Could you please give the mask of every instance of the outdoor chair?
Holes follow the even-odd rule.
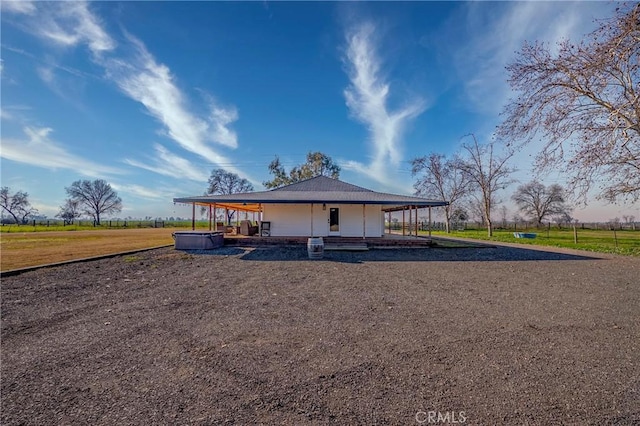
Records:
[[[258,233],[258,226],[253,226],[249,220],[244,220],[240,222],[240,234],[246,236],[250,236],[254,235]]]

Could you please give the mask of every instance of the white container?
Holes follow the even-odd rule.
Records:
[[[320,237],[313,237],[308,239],[307,247],[308,251],[308,255],[310,259],[323,259],[324,247],[323,239]]]
[[[224,243],[224,237],[222,232],[198,231],[177,231],[172,234],[175,241],[175,249],[182,250],[208,250],[222,247]]]

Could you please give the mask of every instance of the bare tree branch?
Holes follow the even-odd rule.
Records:
[[[509,82],[518,95],[504,109],[505,120],[498,130],[498,136],[516,143],[528,143],[539,138],[545,142],[537,158],[536,168],[540,170],[561,166],[569,175],[569,189],[584,200],[589,190],[597,183],[600,189],[599,197],[610,201],[623,200],[637,201],[640,197],[640,69],[639,65],[640,45],[640,4],[632,7],[619,7],[617,17],[601,22],[599,28],[578,44],[566,40],[559,43],[557,55],[552,55],[548,47],[540,43],[525,43],[515,60],[507,68],[510,75]]]
[[[456,165],[460,160],[456,157],[448,161],[443,155],[433,153],[427,156],[417,158],[412,161],[412,176],[419,176],[414,184],[416,195],[449,201],[449,205],[444,207],[445,213],[445,218],[446,232],[449,233],[452,219],[452,213],[456,210],[457,204],[469,192],[470,182],[467,177]]]
[[[509,177],[513,173],[514,169],[508,166],[508,161],[513,155],[513,151],[508,151],[499,156],[494,152],[495,144],[493,141],[485,145],[479,144],[475,136],[471,134],[474,143],[464,143],[462,146],[465,157],[459,160],[456,167],[462,172],[471,183],[473,189],[477,191],[478,195],[478,199],[482,207],[484,215],[484,219],[487,226],[488,236],[492,236],[493,230],[491,214],[495,201],[496,192],[504,188],[514,181]]]
[[[105,180],[97,179],[93,181],[87,180],[79,180],[72,183],[69,187],[65,188],[67,193],[71,199],[84,209],[85,213],[94,218],[96,225],[100,225],[102,215],[120,212],[122,209],[122,201],[115,190]]]

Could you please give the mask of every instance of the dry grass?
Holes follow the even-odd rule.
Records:
[[[0,270],[4,271],[26,267],[101,255],[110,254],[131,250],[149,248],[173,243],[172,232],[176,230],[172,228],[148,228],[146,229],[129,229],[85,231],[70,232],[66,231],[50,232],[0,234],[1,263]]]

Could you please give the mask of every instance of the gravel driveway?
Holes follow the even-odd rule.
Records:
[[[1,424],[350,424],[431,424],[435,421],[470,424],[640,424],[640,258],[584,255],[506,247],[449,249],[393,249],[354,253],[332,252],[319,262],[306,259],[306,248],[295,248],[247,249],[226,248],[206,254],[175,251],[170,248],[28,272],[2,279]]]

